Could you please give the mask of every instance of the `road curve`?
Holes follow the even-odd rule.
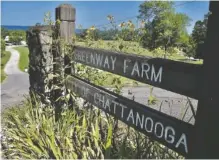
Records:
[[[18,104],[24,99],[24,95],[28,94],[29,86],[29,76],[28,74],[23,72],[18,69],[19,58],[20,56],[18,52],[14,48],[13,50],[13,46],[7,46],[5,50],[11,52],[11,56],[4,69],[5,73],[7,74],[7,78],[5,80],[1,85],[1,110],[4,110],[6,107]]]

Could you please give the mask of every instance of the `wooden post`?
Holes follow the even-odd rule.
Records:
[[[206,51],[204,51],[203,78],[201,79],[202,83],[201,90],[202,88],[202,96],[200,100],[199,100],[197,113],[192,142],[191,141],[189,154],[188,158],[203,159],[219,159],[219,62],[218,58],[219,52],[219,1],[210,1],[209,12],[210,10],[211,14],[208,18],[207,33],[205,44]]]
[[[54,61],[58,62],[57,63],[54,68],[59,75],[61,75],[61,79],[65,79],[65,73],[67,74],[71,74],[71,67],[66,68],[67,65],[70,66],[70,58],[65,54],[69,51],[66,47],[74,48],[70,46],[72,46],[72,39],[74,35],[75,25],[75,8],[68,4],[62,4],[55,9],[55,12],[56,22],[59,21],[56,25],[56,33],[59,39],[58,46],[59,46],[58,53],[56,50],[54,56]],[[64,89],[60,89],[55,92],[55,99],[59,98],[62,94],[66,92],[64,84],[59,87]],[[56,109],[56,117],[60,116],[58,115],[61,111],[61,107],[63,106],[63,102],[57,102]],[[60,85],[60,81],[56,79],[55,83]]]
[[[75,33],[74,34],[75,26],[75,12],[76,14],[75,8],[68,4],[63,4],[56,8],[56,20],[59,20],[60,22],[58,32],[61,39],[65,41],[63,42],[69,46],[73,45],[72,42],[72,37],[73,37]],[[64,51],[60,54],[62,54],[62,57],[64,57],[64,66],[69,65],[70,61],[70,59],[69,57],[65,55],[65,51]],[[71,68],[70,67],[66,69],[65,68],[65,73],[70,74],[71,74]]]

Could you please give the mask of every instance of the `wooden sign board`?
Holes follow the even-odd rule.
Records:
[[[180,62],[164,59],[141,56],[134,54],[127,54],[116,52],[109,51],[98,49],[94,49],[76,46],[74,50],[73,57],[74,61],[109,72],[129,78],[138,81],[177,93],[188,96],[193,98],[198,99],[199,95],[199,91],[200,87],[199,86],[201,70],[201,66],[199,65],[191,64]]]
[[[74,76],[68,76],[66,80],[66,87],[74,92],[95,106],[115,117],[122,121],[128,125],[145,134],[164,145],[183,155],[187,155],[189,151],[188,143],[190,138],[189,136],[193,127],[192,125],[184,122],[160,112],[124,97],[116,94],[105,89],[101,87],[93,85],[81,79]]]

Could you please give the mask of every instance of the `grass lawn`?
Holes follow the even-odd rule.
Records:
[[[163,57],[159,55],[159,56],[156,55],[152,52],[140,46],[138,42],[124,41],[122,43],[123,47],[121,51],[128,54],[129,53],[145,56],[156,57],[163,58]],[[120,51],[119,46],[120,42],[116,41],[93,41],[90,45],[91,48],[97,48],[114,51]],[[183,55],[177,54],[173,54],[172,56],[168,56],[167,59],[175,60],[177,61],[181,61],[187,63],[201,64],[203,63],[202,60],[198,61],[191,61],[186,59]],[[76,42],[76,45],[83,46],[87,46],[85,42]]]
[[[11,55],[12,54],[8,51],[5,51],[3,56],[1,58],[1,82],[3,82],[7,76],[4,72],[4,70],[5,66],[9,59]]]
[[[15,47],[14,49],[18,51],[20,54],[19,64],[19,68],[22,72],[23,71],[27,68],[28,68],[29,62],[29,51],[27,47]]]

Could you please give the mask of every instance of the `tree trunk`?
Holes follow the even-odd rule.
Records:
[[[166,59],[166,57],[167,45],[165,45],[165,48],[164,59]]]

